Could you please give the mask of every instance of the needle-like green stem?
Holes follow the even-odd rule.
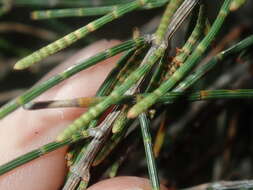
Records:
[[[147,117],[145,113],[141,113],[143,114],[140,114],[139,119],[141,127],[142,134],[144,146],[145,148],[146,157],[148,164],[148,168],[150,179],[151,177],[152,190],[160,190],[160,184],[158,176],[157,167],[156,167],[154,155],[152,143],[152,139],[150,133],[150,122]]]
[[[125,4],[117,4],[119,5],[107,6],[94,7],[80,8],[71,8],[61,9],[47,10],[33,11],[31,15],[32,19],[38,20],[41,19],[60,18],[65,17],[76,17],[91,16],[95,16],[104,15],[109,13],[115,10],[120,6],[122,6]],[[140,10],[147,9],[151,9],[163,6],[164,4],[168,2],[168,0],[152,0],[144,6],[139,8]]]

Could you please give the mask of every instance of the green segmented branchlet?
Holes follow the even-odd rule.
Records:
[[[156,102],[158,98],[164,94],[169,90],[180,80],[194,67],[200,58],[212,41],[217,34],[230,11],[229,10],[229,6],[231,2],[231,0],[225,0],[221,9],[215,21],[206,37],[202,40],[193,53],[181,67],[166,81],[150,95],[142,100],[138,103],[132,107],[128,113],[128,117],[130,118],[134,118],[138,116],[138,115],[146,110]]]
[[[55,150],[61,147],[78,141],[82,139],[86,138],[90,136],[89,131],[83,131],[70,136],[72,137],[64,140],[65,141],[57,142],[52,142],[42,146],[39,148],[29,152],[17,158],[12,160],[7,163],[0,166],[0,175],[2,175],[13,169],[37,158]]]
[[[181,98],[182,100],[191,101],[196,101],[214,99],[224,98],[225,99],[246,98],[252,98],[252,93],[250,89],[240,90],[205,90],[198,92],[192,93],[188,93],[184,94],[183,90],[184,91],[191,86],[199,79],[217,64],[220,61],[216,61],[214,62],[210,62],[210,64],[206,65],[203,66],[198,72],[194,73],[188,77],[182,82],[171,92],[166,93],[162,96],[157,99],[157,103],[165,104],[169,104],[173,103],[177,100],[175,99]],[[152,93],[145,93],[141,94],[122,96],[121,101],[114,103],[117,105],[129,103],[133,103],[138,102],[138,99],[143,98],[144,98],[150,95]],[[99,98],[95,97],[91,97],[89,98],[93,99],[98,102],[102,101],[108,97],[103,97]],[[208,96],[201,96],[204,94],[208,94]],[[115,130],[115,134],[117,132],[116,128]],[[124,118],[124,120],[126,119],[128,118]]]
[[[91,6],[104,6],[109,4],[113,4],[117,3],[118,4],[122,3],[130,2],[130,0],[110,0],[104,1],[97,3],[96,1],[86,0],[88,1],[78,0],[73,1],[69,0],[63,0],[59,1],[45,0],[41,1],[33,0],[15,0],[13,3],[13,5],[22,6],[28,6],[47,7],[72,7]],[[0,0],[0,4],[2,1],[4,0]]]
[[[154,43],[158,45],[159,44],[161,44],[164,39],[164,36],[167,30],[168,24],[169,24],[171,20],[173,15],[178,8],[182,2],[184,0],[171,0],[167,6],[160,23],[158,28],[155,34],[155,38]]]
[[[247,0],[233,0],[230,6],[230,10],[233,11],[235,11],[245,4],[246,4]]]
[[[218,99],[225,99],[248,98],[252,98],[252,89],[238,89],[234,90],[203,90],[199,92],[195,93],[194,93],[188,97],[188,100],[191,101],[205,100]]]
[[[249,98],[249,99],[253,98],[253,93],[252,89],[237,89],[235,90],[204,90],[197,92],[189,93],[191,94],[177,91],[179,92],[173,92],[167,93],[163,96],[158,99],[159,100],[158,103],[167,104],[171,104],[175,102],[179,97],[179,99],[182,98],[183,100],[190,101],[197,101],[208,100],[227,99],[236,99]]]
[[[177,28],[173,26],[173,22],[174,20],[176,25],[178,21],[177,18],[178,14],[179,16],[180,10],[176,11],[178,9],[182,2],[181,0],[171,0],[169,4],[167,6],[164,13],[160,23],[156,32],[154,35],[153,45],[154,44],[158,46],[162,45],[164,41],[168,40],[170,39],[166,39],[165,35],[166,36],[168,32],[172,34],[174,33],[173,30],[171,30],[167,31],[168,28],[175,28],[173,29]],[[163,60],[161,59],[153,76],[152,77],[150,82],[147,88],[148,92],[155,84],[155,80],[156,81],[158,76],[161,72],[161,70],[164,64]],[[165,45],[166,47],[164,48],[167,48],[167,44]],[[175,12],[175,16],[174,14]]]
[[[104,51],[97,54],[89,58],[83,62],[72,66],[72,67],[67,69],[44,82],[34,87],[26,92],[22,95],[11,101],[2,107],[1,106],[0,113],[0,119],[4,118],[7,115],[18,108],[19,107],[27,103],[41,94],[47,90],[58,84],[64,80],[85,69],[99,62],[131,48],[136,47],[142,46],[145,42],[149,41],[148,38],[150,37],[139,37],[141,38],[137,38],[134,40],[130,40],[119,45],[117,45]]]
[[[14,69],[24,69],[30,66],[35,63],[40,61],[45,58],[69,46],[78,40],[82,38],[88,34],[96,30],[106,24],[122,16],[127,13],[136,9],[139,7],[143,6],[150,0],[136,0],[136,1],[123,5],[125,6],[120,6],[119,8],[96,20],[83,27],[80,28],[58,40],[46,46],[26,57],[22,59],[15,64]]]
[[[252,35],[234,45],[228,49],[224,51],[223,51],[216,56],[211,59],[208,64],[207,64],[201,67],[205,67],[207,69],[198,69],[198,70],[195,74],[195,76],[191,75],[178,85],[179,86],[173,90],[179,89],[178,90],[183,90],[185,89],[195,82],[208,71],[224,59],[249,47],[253,45],[253,35]],[[43,150],[43,146],[38,149],[32,151],[13,160],[1,166],[0,167],[0,175],[1,175],[15,168],[32,160],[37,158],[43,154],[44,154],[48,153],[44,151],[40,151]],[[230,91],[223,91],[222,93],[216,90],[216,92],[219,92],[219,98],[225,98],[229,96],[232,98],[232,94],[233,95],[235,99],[236,97],[241,98],[251,98],[253,97],[252,88],[251,90],[250,88],[248,92],[245,88],[244,90]],[[50,146],[51,147],[52,147],[50,151],[52,151],[60,147],[65,145],[65,143],[67,144],[71,143],[73,139],[70,138],[62,142],[52,142],[46,145],[44,145],[48,151]],[[160,97],[160,98],[159,102],[164,103],[172,103],[173,97],[172,99],[170,95],[166,97],[166,93],[164,96]],[[204,93],[205,95],[205,99],[207,99],[207,95],[212,93],[213,97],[212,96],[213,100],[216,95],[214,95],[215,91],[207,91]],[[198,98],[197,96],[201,97],[199,91],[196,95],[197,99]],[[229,92],[229,95],[225,94]],[[223,94],[223,97],[221,97],[221,94]],[[203,98],[203,93],[202,92],[202,96]],[[190,99],[193,101],[193,98]],[[79,138],[74,138],[77,139]]]
[[[153,45],[148,52],[145,57],[140,66],[132,73],[127,78],[123,84],[116,89],[103,101],[99,103],[91,108],[77,119],[65,129],[62,133],[58,135],[57,140],[61,141],[66,138],[77,130],[80,130],[83,126],[87,126],[90,122],[97,117],[103,112],[111,105],[120,100],[121,96],[127,92],[135,84],[142,81],[141,80],[147,72],[151,70],[152,67],[156,62],[164,53],[167,47],[167,43],[165,40],[162,44],[158,45]],[[185,8],[185,6],[190,4],[187,2],[182,4],[183,7],[178,9],[174,15],[169,25],[169,29],[165,35],[169,40],[176,30],[189,13],[189,10],[192,10],[194,6],[190,6]],[[190,0],[195,3],[199,0]],[[139,85],[135,85],[134,88],[137,86]]]
[[[33,11],[31,14],[31,18],[35,20],[46,19],[54,18],[71,17],[91,16],[96,16],[108,14],[108,13],[113,11],[120,6],[116,5],[114,6],[106,6],[100,7],[82,8],[71,8],[61,9],[47,10]]]
[[[123,6],[125,5],[123,4],[117,4],[119,5],[107,6],[96,7],[78,8],[56,9],[52,10],[47,10],[33,11],[31,14],[31,18],[35,20],[44,19],[56,18],[69,17],[74,17],[91,16],[95,16],[104,15],[117,9],[118,7]],[[152,0],[144,6],[139,8],[140,10],[145,9],[151,9],[163,6],[164,4],[168,2],[168,0]]]
[[[0,175],[2,175],[13,169],[39,157],[45,154],[55,150],[70,143],[72,141],[68,140],[65,140],[61,142],[54,142],[47,144],[43,146],[38,149],[32,151],[17,158],[7,163],[0,166]]]
[[[143,140],[145,151],[145,153],[147,161],[149,176],[151,179],[152,190],[160,190],[160,183],[159,181],[157,169],[155,161],[153,149],[152,140],[150,133],[150,122],[148,119],[146,114],[144,113],[143,113],[139,115],[139,120],[141,128]]]
[[[205,20],[206,20],[204,14],[204,6],[203,3],[200,7],[197,21],[196,25],[187,41],[184,46],[180,49],[179,54],[174,57],[170,65],[167,73],[165,77],[165,80],[167,80],[177,69],[179,67],[184,63],[187,58],[191,53],[196,43],[200,38],[203,31]]]

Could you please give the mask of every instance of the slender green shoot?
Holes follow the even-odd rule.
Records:
[[[246,4],[247,0],[233,0],[230,6],[230,10],[233,11],[235,11],[245,4]]]
[[[149,177],[151,180],[152,189],[155,190],[160,190],[160,184],[157,169],[154,156],[153,148],[152,143],[152,139],[150,133],[150,122],[148,119],[146,114],[145,113],[141,113],[143,114],[140,114],[139,118],[142,134],[143,140],[146,156],[149,174]]]
[[[155,44],[161,44],[164,39],[164,36],[167,30],[168,24],[170,23],[173,16],[173,15],[183,1],[184,0],[171,0],[167,6],[164,13],[158,28],[155,34]]]
[[[169,104],[173,103],[178,99],[185,101],[198,101],[214,99],[223,99],[252,98],[252,90],[250,89],[242,89],[228,90],[224,89],[216,90],[202,90],[198,92],[183,92],[193,84],[208,71],[212,68],[209,66],[206,71],[205,69],[204,69],[191,75],[171,92],[166,93],[162,96],[158,98],[157,103],[164,104]],[[123,95],[120,101],[119,101],[115,103],[116,105],[125,104],[135,103],[138,102],[138,99],[144,98],[150,95],[152,93],[142,93],[144,94],[128,95]],[[89,97],[86,99],[90,99],[93,101],[91,102],[96,102],[98,103],[102,101],[108,97]],[[115,126],[114,133],[118,133],[118,126]],[[76,107],[81,107],[86,108],[90,106],[91,105],[84,106],[84,107],[79,105]],[[123,118],[120,120],[124,120],[128,118]],[[66,105],[70,108],[72,106]],[[56,103],[58,102],[56,99]],[[40,104],[40,102],[37,103]],[[82,99],[84,98],[79,98]],[[70,101],[72,100],[67,100]],[[44,107],[47,108],[49,107]],[[54,107],[57,108],[59,107]],[[45,108],[40,108],[43,109]]]
[[[51,10],[47,10],[33,11],[31,14],[31,18],[35,20],[46,19],[56,18],[69,17],[75,17],[94,16],[98,16],[107,14],[117,9],[121,6],[124,6],[124,4],[118,4],[120,5],[106,6],[97,7],[77,8],[57,9]],[[162,6],[168,2],[168,0],[152,0],[144,6],[137,9],[143,10],[141,9],[152,9],[157,8]]]
[[[7,172],[12,170],[24,164],[37,158],[55,150],[66,145],[68,145],[76,142],[91,136],[94,132],[90,129],[89,130],[80,132],[74,135],[70,138],[63,140],[65,141],[57,142],[52,142],[45,145],[39,148],[29,152],[7,163],[0,166],[0,175],[2,175]]]

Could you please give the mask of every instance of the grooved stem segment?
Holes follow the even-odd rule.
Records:
[[[74,17],[93,16],[104,15],[115,10],[120,6],[122,6],[125,4],[116,4],[118,5],[108,6],[93,7],[77,8],[57,9],[51,10],[47,10],[33,11],[31,14],[31,18],[35,20],[46,19],[55,18],[70,17]],[[139,9],[151,9],[163,6],[164,4],[168,2],[168,0],[152,0],[144,6],[143,7],[139,7]]]
[[[158,28],[155,34],[155,44],[162,44],[160,43],[164,40],[164,36],[167,30],[168,24],[169,24],[171,20],[173,15],[178,8],[182,2],[184,0],[171,0],[167,6],[160,23]]]
[[[150,122],[147,117],[145,113],[141,113],[143,114],[140,114],[139,119],[141,127],[142,134],[145,151],[146,156],[148,164],[148,169],[149,175],[151,179],[152,189],[155,190],[160,190],[160,183],[159,181],[157,169],[154,156],[151,134],[150,133]]]

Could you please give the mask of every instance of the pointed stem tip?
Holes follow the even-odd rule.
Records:
[[[20,62],[18,62],[14,65],[13,69],[14,67],[14,70],[22,70],[26,68],[26,66],[25,68],[23,64],[20,64]]]

